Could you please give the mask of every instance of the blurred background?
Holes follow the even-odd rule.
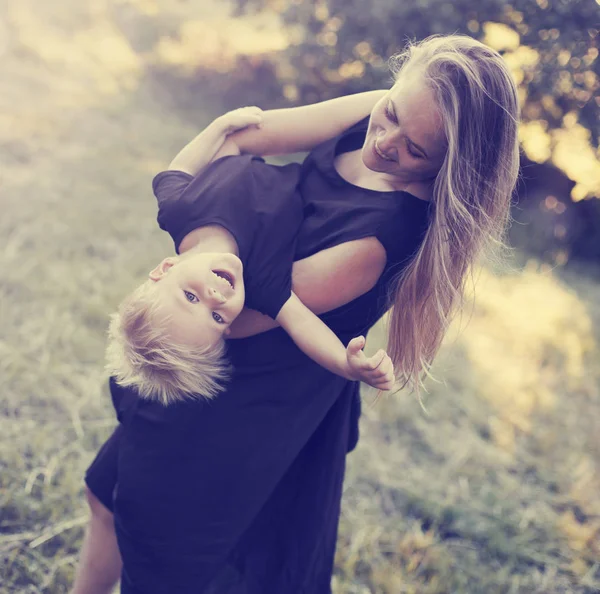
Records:
[[[255,103],[265,109],[300,104],[390,85],[387,59],[408,40],[434,33],[466,32],[502,52],[518,81],[523,110],[522,173],[513,210],[510,259],[502,269],[485,267],[477,275],[475,298],[453,328],[437,360],[422,408],[413,394],[399,393],[373,404],[374,395],[365,389],[361,442],[349,461],[333,588],[335,594],[404,593],[585,593],[600,592],[600,187],[599,4],[597,0],[370,0],[252,0],[233,2],[210,0],[0,0],[0,120],[2,273],[0,281],[0,593],[67,593],[87,517],[82,474],[115,423],[102,370],[106,319],[117,303],[172,246],[157,226],[150,180],[210,119],[231,108]],[[369,336],[369,349],[382,343],[383,332],[379,326]]]

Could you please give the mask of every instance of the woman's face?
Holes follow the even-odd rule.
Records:
[[[403,183],[421,182],[434,179],[439,171],[444,159],[446,142],[441,117],[433,93],[427,84],[422,70],[418,67],[406,67],[401,72],[397,81],[387,94],[376,104],[371,114],[369,125],[362,151],[362,158],[366,167],[374,171],[393,176]]]

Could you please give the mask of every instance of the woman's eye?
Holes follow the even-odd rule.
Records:
[[[196,295],[188,291],[184,290],[184,294],[186,298],[189,302],[194,303],[198,302],[198,299]]]
[[[396,121],[394,114],[392,114],[391,110],[390,110],[388,105],[386,105],[385,110],[385,115],[387,119],[391,122],[395,123]]]
[[[218,323],[220,324],[224,324],[225,322],[225,321],[217,312],[213,312],[212,315],[213,319]]]
[[[407,144],[407,150],[410,156],[416,159],[423,159],[424,157],[420,154],[413,151],[410,145],[411,144]]]

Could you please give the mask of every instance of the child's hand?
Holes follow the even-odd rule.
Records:
[[[263,120],[263,111],[259,108],[254,106],[250,106],[237,109],[227,113],[217,119],[223,127],[226,135],[231,134],[239,130],[252,126],[260,127]]]
[[[393,365],[391,359],[382,348],[373,356],[367,357],[362,350],[366,342],[364,337],[360,336],[351,340],[346,349],[347,362],[351,373],[357,379],[375,388],[382,390],[390,390],[394,386],[395,380]]]

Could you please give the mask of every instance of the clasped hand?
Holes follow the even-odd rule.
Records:
[[[226,113],[216,120],[223,129],[226,135],[232,134],[237,131],[244,129],[251,126],[260,127],[263,120],[263,111],[259,108],[255,106],[246,106]]]
[[[355,379],[363,382],[375,388],[382,390],[390,390],[394,386],[395,380],[394,370],[392,361],[384,349],[380,349],[373,356],[367,357],[363,350],[366,341],[362,335],[351,340],[346,349],[347,362],[351,373]]]

